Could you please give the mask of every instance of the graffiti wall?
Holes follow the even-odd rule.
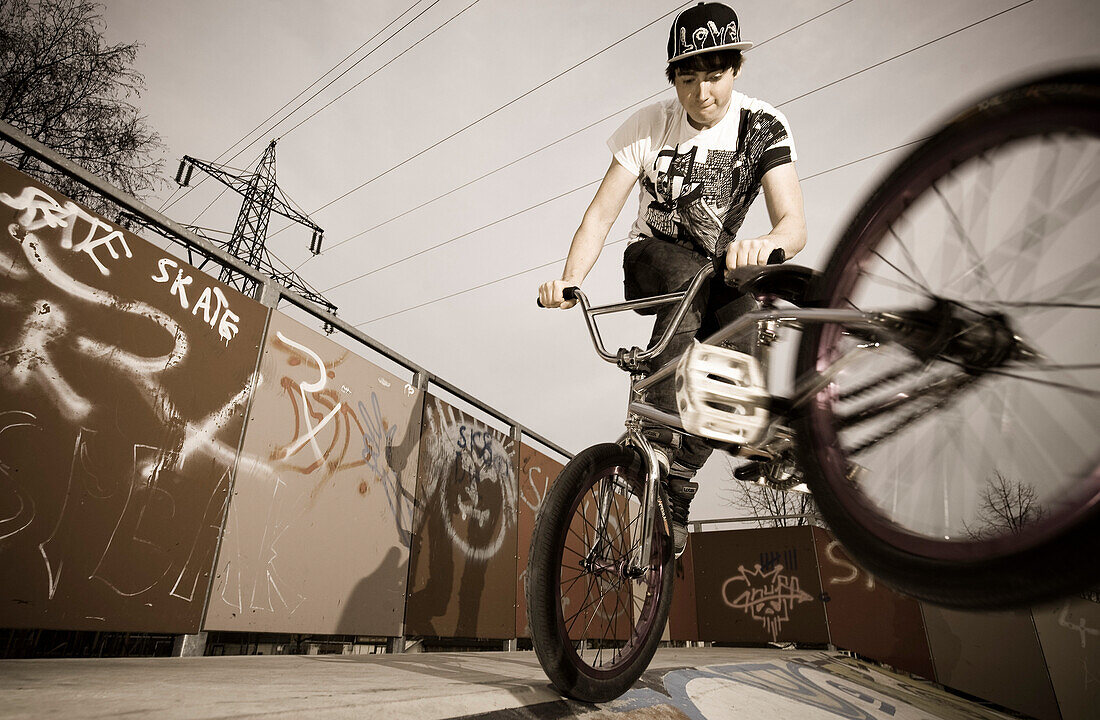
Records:
[[[219,557],[206,629],[324,634],[399,635],[402,629],[420,426],[422,395],[402,380],[282,314],[273,313]]]
[[[839,542],[825,529],[814,527],[812,531],[815,543],[831,644],[840,648],[853,651],[931,680],[936,679],[926,635],[920,604],[914,600],[903,596],[885,586],[853,562]]]
[[[406,634],[452,637],[515,638],[516,627],[517,500],[516,450],[511,439],[430,394],[425,404],[417,477],[416,504],[406,615]]]
[[[527,622],[524,584],[526,580],[531,538],[537,513],[550,487],[564,466],[559,462],[525,444],[521,444],[519,459],[519,497],[517,526],[518,530],[517,553],[517,590],[516,619],[517,637],[529,638],[530,634]]]
[[[124,631],[197,632],[202,616],[266,316],[263,306],[0,163],[0,626]]]
[[[693,555],[693,540],[699,533],[690,533],[688,539],[688,544],[683,554],[676,560],[673,598],[670,610],[668,625],[670,639],[680,641],[700,641],[697,610],[697,601],[695,587],[695,573]]]
[[[1040,720],[1057,720],[1061,717],[1030,612],[1026,610],[997,612],[967,612],[948,609],[922,603],[929,643],[936,668],[937,681],[947,686],[1022,712]]]
[[[804,526],[700,533],[692,535],[699,632],[704,640],[740,642],[770,642],[793,641],[809,643],[829,643],[829,638],[811,528]]]
[[[1100,706],[1100,592],[1094,591],[1077,596],[1073,596],[1032,610],[1035,626],[1063,720],[1092,720]]]

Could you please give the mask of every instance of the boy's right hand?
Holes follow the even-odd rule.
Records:
[[[577,302],[575,299],[566,301],[563,296],[563,290],[568,287],[576,287],[578,283],[570,282],[565,280],[557,279],[542,284],[539,289],[539,301],[544,308],[553,308],[568,309],[574,306]]]

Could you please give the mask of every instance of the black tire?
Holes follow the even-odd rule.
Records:
[[[640,540],[638,517],[644,490],[645,469],[636,451],[613,444],[601,444],[579,453],[562,471],[540,507],[533,532],[525,587],[529,625],[537,657],[553,685],[566,696],[587,702],[607,702],[626,692],[647,668],[663,633],[671,603],[674,574],[674,557],[666,537],[655,530],[651,565],[642,577],[633,580],[624,576],[623,569],[634,544]],[[598,506],[602,480],[616,478],[614,495],[606,495],[609,519],[604,535],[596,536],[594,506]],[[581,555],[591,558],[598,555],[605,570],[595,572],[581,566]],[[604,551],[591,551],[598,544]],[[605,611],[605,600],[612,609]]]
[[[965,608],[1009,607],[1059,597],[1094,584],[1100,576],[1100,382],[1097,374],[1100,244],[1095,238],[1100,137],[1100,72],[1090,69],[1037,79],[980,102],[935,133],[897,166],[862,206],[839,240],[811,300],[820,307],[882,309],[874,300],[909,293],[919,306],[936,297],[1007,323],[1044,356],[981,368],[944,354],[915,358],[910,350],[879,346],[846,375],[842,373],[814,397],[794,420],[802,466],[826,522],[854,557],[874,575],[903,592],[937,604]],[[868,339],[833,323],[806,326],[798,352],[797,375],[802,378],[829,367],[843,352]],[[906,398],[912,421],[900,411],[883,413],[877,433],[853,413],[886,398]],[[961,378],[958,388],[913,404],[911,388],[927,385],[937,372]],[[1009,502],[1003,523],[985,512],[1002,500]],[[1033,171],[1036,185],[1021,196],[1019,175]],[[1055,303],[1044,292],[1062,293]]]

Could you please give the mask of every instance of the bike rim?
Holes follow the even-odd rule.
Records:
[[[911,163],[851,245],[827,297],[828,306],[869,310],[920,305],[935,296],[988,317],[999,315],[1042,359],[967,373],[956,358],[936,357],[915,362],[912,352],[887,345],[866,351],[867,361],[855,363],[814,399],[809,409],[823,477],[844,509],[887,543],[918,555],[958,562],[1008,555],[1035,547],[1100,511],[1100,461],[1096,429],[1100,427],[1100,282],[1100,244],[1093,239],[1100,220],[1100,111],[1052,106],[1001,118],[997,124],[947,139],[922,162]],[[820,372],[861,342],[838,325],[826,325],[817,337],[817,367]],[[914,388],[930,388],[938,378],[958,377],[957,389],[947,383],[940,399],[931,393],[911,402]],[[853,424],[854,414],[874,405],[905,408]],[[937,236],[947,240],[931,249]],[[921,418],[919,401],[928,405]]]
[[[559,559],[555,576],[555,604],[558,638],[568,660],[580,672],[591,677],[607,679],[618,676],[623,668],[633,663],[642,651],[654,625],[661,593],[664,568],[659,559],[668,553],[663,536],[655,533],[651,563],[643,576],[635,580],[624,577],[620,570],[640,543],[640,510],[644,484],[642,479],[620,464],[591,472],[569,510],[567,519],[557,540],[556,555]],[[582,567],[582,561],[592,555],[592,548],[602,541],[606,551],[599,553],[601,565],[618,567],[620,571],[607,570],[592,572]],[[614,487],[604,532],[600,532],[598,518],[601,490],[609,484]]]

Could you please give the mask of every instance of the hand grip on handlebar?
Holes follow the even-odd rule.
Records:
[[[576,291],[580,289],[574,285],[563,289],[562,293],[564,301],[576,300]],[[540,299],[536,300],[538,308],[545,308]]]

